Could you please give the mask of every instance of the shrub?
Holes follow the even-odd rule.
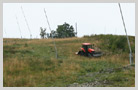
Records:
[[[126,36],[122,36],[108,35],[98,35],[100,36],[95,36],[99,38],[97,39],[102,41],[100,47],[102,50],[106,50],[117,53],[118,52],[129,52],[129,49]],[[130,36],[129,38],[131,42],[132,53],[133,52],[135,52],[135,39],[134,41],[135,38]]]

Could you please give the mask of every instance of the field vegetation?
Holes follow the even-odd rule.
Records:
[[[53,43],[52,39],[3,39],[3,83],[4,87],[59,87],[65,87],[70,86],[75,83],[79,84],[97,82],[101,84],[96,84],[92,86],[100,86],[107,87],[105,86],[114,87],[134,87],[135,85],[135,65],[132,66],[126,69],[122,68],[129,64],[129,50],[128,45],[126,40],[126,36],[108,35],[93,35],[91,36],[85,36],[81,38],[75,38],[77,37],[71,38],[55,39],[56,44],[58,53],[58,59],[55,58],[55,52]],[[75,52],[79,51],[81,46],[81,43],[85,43],[83,42],[88,42],[94,44],[94,49],[97,51],[101,51],[103,52],[103,56],[96,58],[92,57],[92,58],[85,57],[83,56],[75,55]],[[135,37],[131,36],[129,37],[132,49],[133,55],[133,63],[135,63]]]

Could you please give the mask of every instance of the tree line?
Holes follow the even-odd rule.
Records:
[[[51,37],[56,38],[62,38],[75,37],[77,33],[75,31],[73,26],[65,22],[63,25],[58,25],[57,29],[55,30],[57,31],[52,30],[51,33],[46,33],[46,28],[44,28],[40,27],[40,34],[41,38],[44,38],[42,39],[47,38],[53,38]]]

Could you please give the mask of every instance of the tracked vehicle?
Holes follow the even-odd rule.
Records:
[[[78,55],[90,57],[98,57],[102,56],[102,52],[96,52],[93,48],[91,43],[82,43],[82,47],[80,51],[75,53]]]

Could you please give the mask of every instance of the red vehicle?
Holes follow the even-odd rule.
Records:
[[[82,43],[82,47],[80,51],[76,53],[79,55],[91,57],[94,56],[92,57],[97,57],[102,56],[102,53],[101,52],[97,52],[93,49],[92,48],[92,44],[90,43]]]

